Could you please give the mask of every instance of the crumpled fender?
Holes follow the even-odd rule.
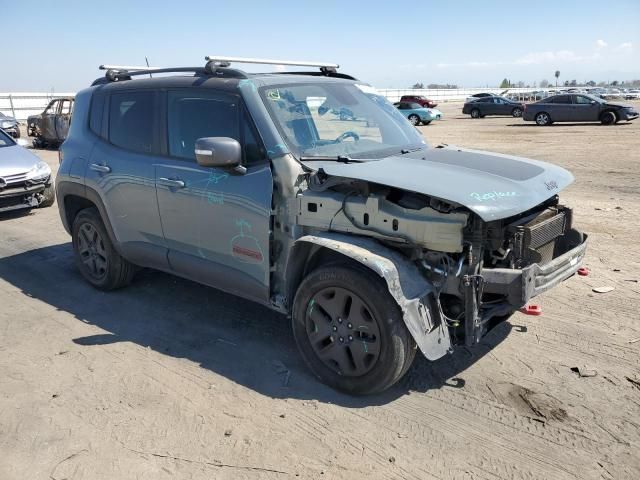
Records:
[[[451,341],[448,329],[440,317],[439,309],[435,305],[434,288],[422,275],[413,263],[397,252],[384,246],[370,238],[327,232],[322,232],[315,235],[307,235],[300,238],[295,242],[306,242],[327,248],[344,255],[362,264],[382,277],[387,283],[389,291],[402,310],[404,322],[424,356],[431,361],[440,358],[451,350]]]

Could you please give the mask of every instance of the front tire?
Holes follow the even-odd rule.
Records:
[[[480,110],[478,109],[475,109],[471,110],[470,114],[473,119],[477,119],[480,118]]]
[[[522,116],[522,109],[518,107],[517,107],[512,110],[512,116],[516,118],[518,118]]]
[[[55,201],[55,189],[53,184],[49,184],[51,185],[46,186],[42,194],[43,198],[37,208],[44,208],[49,207],[53,205]]]
[[[603,125],[611,125],[616,123],[617,121],[617,115],[612,111],[603,112],[600,119],[602,124]]]
[[[333,388],[350,394],[361,395],[376,393],[387,389],[397,382],[409,368],[415,356],[416,344],[405,326],[400,308],[388,291],[387,285],[381,278],[364,268],[339,264],[316,269],[304,279],[295,297],[292,314],[292,326],[295,339],[302,357],[311,370],[320,380]]]
[[[546,126],[551,125],[552,121],[551,122],[551,118],[548,113],[544,112],[539,112],[541,113],[536,114],[535,119],[536,124],[540,126]]]
[[[417,115],[411,114],[408,118],[409,122],[414,126],[420,125],[419,124],[421,120]]]
[[[97,209],[93,208],[88,208],[79,212],[74,220],[72,228],[72,241],[76,265],[85,279],[96,288],[107,291],[120,288],[130,283],[135,272],[135,267],[116,252]]]

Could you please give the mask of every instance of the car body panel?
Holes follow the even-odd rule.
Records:
[[[225,169],[202,167],[193,162],[163,158],[155,166],[156,189],[163,234],[171,268],[180,274],[191,277],[195,273],[202,283],[213,285],[233,284],[238,286],[232,289],[237,294],[244,292],[244,296],[260,298],[265,303],[269,297],[269,255],[271,198],[273,181],[268,162],[248,167],[245,175],[235,175]],[[184,188],[176,188],[163,184],[162,178],[176,179],[185,183]]]
[[[336,176],[364,180],[431,196],[466,207],[487,221],[510,217],[534,207],[556,194],[573,181],[573,176],[567,171],[555,165],[519,157],[449,146],[445,148],[430,148],[418,156],[405,155],[385,158],[381,160],[360,163],[310,162],[308,166],[315,169],[322,168],[326,174]]]
[[[0,177],[6,177],[28,172],[32,168],[39,162],[41,161],[39,157],[30,151],[18,145],[13,145],[0,148]]]

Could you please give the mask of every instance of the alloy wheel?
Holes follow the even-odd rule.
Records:
[[[89,272],[94,278],[99,279],[103,278],[107,273],[108,262],[107,255],[103,239],[97,229],[91,223],[83,223],[80,227],[78,237],[78,251],[81,261],[87,268]]]
[[[328,368],[341,375],[354,377],[364,375],[373,368],[380,355],[381,337],[378,324],[366,302],[357,295],[346,289],[339,287],[329,287],[321,290],[314,295],[307,305],[305,322],[306,332],[311,345],[316,355]]]

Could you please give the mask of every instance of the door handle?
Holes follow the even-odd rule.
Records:
[[[90,165],[90,169],[101,173],[109,173],[111,172],[111,168],[109,166],[105,165],[95,164],[95,163]]]
[[[159,177],[161,178],[158,178],[158,183],[173,188],[184,188],[186,185],[184,181],[176,179],[171,179],[163,177]]]

